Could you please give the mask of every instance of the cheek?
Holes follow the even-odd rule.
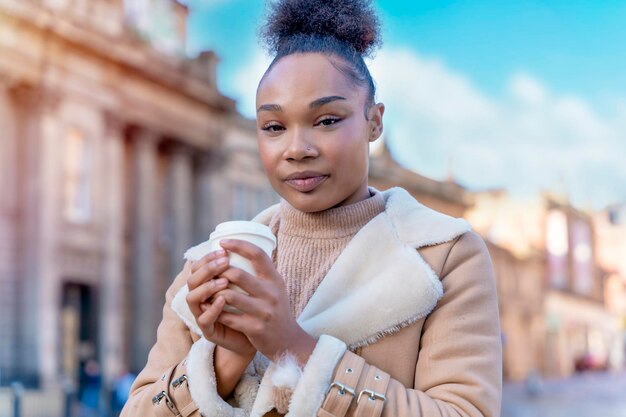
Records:
[[[274,158],[275,151],[269,142],[263,139],[258,139],[258,145],[259,153],[261,160],[264,165],[271,164]]]
[[[262,164],[262,165],[271,182],[273,176],[271,175],[274,171],[276,166],[276,162],[274,152],[272,152],[272,147],[267,145],[263,141],[259,141],[258,144],[259,154]]]
[[[359,123],[354,126],[347,126],[345,133],[336,141],[333,148],[334,158],[338,164],[343,170],[347,171],[360,169],[365,166],[367,161],[369,150],[368,142],[365,131]]]

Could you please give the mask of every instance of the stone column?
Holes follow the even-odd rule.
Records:
[[[157,211],[156,207],[159,203],[157,189],[157,135],[153,132],[141,130],[133,137],[134,147],[134,180],[133,199],[134,199],[132,224],[133,242],[132,260],[133,282],[132,319],[131,332],[133,339],[131,362],[133,370],[141,370],[145,364],[148,352],[156,339],[156,330],[160,319],[163,300],[158,293],[159,288],[156,267]]]
[[[63,182],[63,147],[64,139],[57,110],[57,106],[60,101],[57,97],[44,95],[42,104],[41,121],[39,132],[40,171],[41,175],[39,179],[39,237],[40,241],[39,254],[40,267],[38,289],[39,310],[37,331],[41,338],[39,345],[39,356],[41,360],[41,374],[44,385],[54,386],[57,381],[59,366],[59,338],[60,286],[58,249],[60,240],[61,202]]]
[[[173,147],[170,163],[170,179],[169,183],[171,199],[171,211],[173,230],[173,240],[172,244],[169,276],[172,280],[182,268],[183,264],[183,253],[193,244],[193,201],[194,197],[193,188],[193,163],[190,149],[180,146]]]
[[[19,217],[17,223],[17,274],[19,278],[18,286],[17,341],[19,348],[16,361],[21,377],[33,382],[38,380],[45,386],[54,384],[58,373],[58,331],[59,281],[56,251],[59,232],[61,157],[62,153],[57,109],[61,98],[52,92],[37,88],[20,87],[16,89],[16,113],[18,184],[16,188]]]
[[[36,295],[38,288],[40,266],[38,249],[41,244],[38,233],[40,200],[38,194],[40,173],[39,160],[41,156],[38,142],[40,123],[40,101],[36,90],[25,87],[18,87],[15,92],[16,130],[16,159],[19,170],[16,180],[17,184],[17,221],[15,225],[17,258],[16,265],[17,286],[16,331],[16,367],[21,379],[33,380],[38,377],[40,364],[38,352],[39,335],[38,330],[38,315],[39,301]]]
[[[16,202],[16,181],[17,177],[16,150],[15,112],[10,86],[0,79],[0,129],[3,133],[0,142],[0,190],[3,190],[0,199],[0,366],[6,373],[5,378],[12,378],[15,371],[17,325],[16,321],[17,311],[17,278],[16,269],[17,265],[16,238],[17,207]]]
[[[104,219],[104,257],[101,290],[100,337],[102,370],[103,382],[110,385],[125,367],[124,315],[125,311],[124,294],[124,259],[125,255],[124,228],[124,201],[125,193],[124,182],[126,178],[124,155],[124,137],[123,130],[124,126],[120,119],[112,115],[107,115],[104,146],[104,169],[105,193],[106,197],[102,201],[106,204]]]

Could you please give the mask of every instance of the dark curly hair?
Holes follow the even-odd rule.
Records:
[[[276,0],[269,3],[266,23],[261,29],[260,38],[270,52],[275,56],[266,73],[282,58],[291,54],[316,52],[341,58],[343,62],[332,62],[335,67],[347,76],[351,81],[360,86],[365,85],[368,90],[368,106],[375,102],[375,84],[362,57],[369,56],[381,43],[379,19],[370,0]]]

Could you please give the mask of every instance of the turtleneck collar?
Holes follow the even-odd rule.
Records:
[[[349,205],[337,207],[317,212],[309,213],[300,211],[289,204],[286,200],[282,199],[280,203],[280,234],[313,238],[340,238],[354,235],[373,218],[385,210],[385,201],[381,193],[369,187],[370,197],[358,202]]]

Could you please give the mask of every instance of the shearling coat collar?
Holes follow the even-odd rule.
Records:
[[[428,208],[417,201],[405,189],[393,188],[382,193],[386,203],[385,211],[374,218],[357,233],[337,259],[298,318],[299,324],[309,333],[315,336],[327,334],[342,340],[351,348],[367,345],[387,334],[393,333],[429,314],[443,295],[443,289],[439,278],[415,249],[450,241],[471,229],[465,220],[451,217]],[[198,333],[198,328],[185,300],[188,290],[185,285],[174,299],[172,307],[192,330]],[[277,204],[258,214],[253,220],[267,225],[278,210]]]

